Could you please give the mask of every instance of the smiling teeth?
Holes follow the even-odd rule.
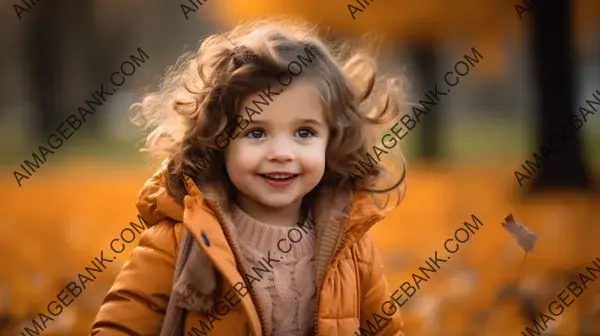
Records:
[[[288,179],[294,176],[293,174],[265,174],[265,176],[271,179],[282,180]]]

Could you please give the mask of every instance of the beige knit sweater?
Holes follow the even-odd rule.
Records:
[[[231,210],[231,216],[234,227],[234,231],[243,256],[248,265],[257,265],[262,258],[267,256],[270,250],[272,258],[281,261],[273,264],[272,272],[265,275],[263,279],[252,284],[257,290],[260,300],[264,301],[270,309],[273,335],[278,336],[305,336],[312,326],[314,317],[316,299],[314,263],[316,231],[307,229],[303,230],[290,227],[269,225],[255,220],[238,207],[234,205]]]

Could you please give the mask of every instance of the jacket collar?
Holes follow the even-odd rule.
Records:
[[[357,241],[377,222],[384,218],[383,210],[376,205],[374,200],[368,192],[354,192],[349,188],[344,189],[320,188],[316,196],[312,211],[317,232],[316,253],[315,261],[317,285],[320,286],[325,270],[339,251],[350,246]],[[199,188],[194,181],[186,176],[186,186],[189,197],[205,200],[205,208],[218,217],[225,218],[229,216],[221,209],[228,209],[229,201],[224,191],[224,187],[214,183],[210,185],[203,185]]]

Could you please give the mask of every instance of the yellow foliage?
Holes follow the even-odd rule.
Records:
[[[521,276],[524,283],[534,284],[531,290],[538,291],[542,307],[572,280],[563,275],[565,270],[578,270],[597,256],[597,239],[600,235],[600,226],[593,224],[600,216],[599,200],[576,194],[552,194],[529,199],[521,204],[514,198],[518,185],[510,173],[514,166],[453,165],[442,171],[412,163],[408,172],[409,187],[403,204],[372,229],[372,234],[383,256],[390,286],[395,289],[410,277],[436,250],[441,251],[445,240],[474,213],[485,225],[429,280],[401,310],[406,320],[406,333],[418,335],[434,332],[436,323],[443,326],[446,334],[467,330],[482,310],[490,314],[487,334],[480,330],[479,335],[497,335],[516,334],[532,322],[522,319],[516,298],[502,303],[493,300],[501,287],[514,280],[523,252],[501,227],[499,222],[510,212],[540,236],[536,249],[528,258]],[[50,167],[20,190],[4,182],[1,201],[11,205],[4,210],[0,232],[0,253],[2,260],[0,284],[11,293],[11,300],[0,307],[18,319],[30,317],[44,310],[49,301],[92,259],[138,215],[134,203],[139,188],[152,171],[109,167],[95,170],[83,165],[73,165],[54,169]],[[69,309],[73,308],[72,334],[82,334],[86,332],[104,295],[132,248],[129,248],[123,256],[95,281],[88,283],[88,288]],[[576,334],[580,319],[589,312],[600,288],[597,283],[590,283],[589,288],[560,318],[564,320],[559,329],[564,334]]]

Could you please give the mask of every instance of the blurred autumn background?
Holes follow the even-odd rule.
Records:
[[[600,88],[600,1],[533,0],[534,9],[519,14],[514,5],[530,8],[524,3],[499,0],[468,0],[374,1],[353,19],[346,5],[358,3],[335,0],[208,0],[200,9],[185,16],[180,6],[190,2],[125,0],[84,1],[52,0],[39,3],[18,17],[11,1],[0,1],[0,147],[2,215],[0,221],[0,335],[19,335],[62,289],[82,271],[132,221],[137,222],[134,203],[138,190],[154,170],[139,152],[142,135],[129,121],[128,107],[149,90],[155,89],[167,66],[173,64],[183,52],[193,50],[203,36],[228,29],[240,21],[278,14],[293,14],[316,23],[331,38],[354,38],[366,33],[383,34],[385,43],[381,53],[382,70],[408,77],[412,102],[418,101],[473,47],[484,57],[401,144],[409,163],[407,195],[402,205],[371,231],[383,254],[391,289],[405,282],[474,213],[485,225],[402,307],[407,335],[495,335],[520,334],[572,280],[600,253],[600,198],[597,191],[600,178],[600,114],[592,115],[573,141],[521,188],[513,174],[563,121]],[[114,95],[67,141],[19,188],[13,174],[47,136],[95,90],[133,53],[140,46],[150,57]],[[139,237],[59,316],[48,322],[44,335],[86,335],[101,301]],[[550,325],[544,335],[600,335],[600,283],[590,282],[587,290]],[[509,212],[540,236],[534,253],[529,255],[516,286],[515,280],[524,252],[499,225]]]

